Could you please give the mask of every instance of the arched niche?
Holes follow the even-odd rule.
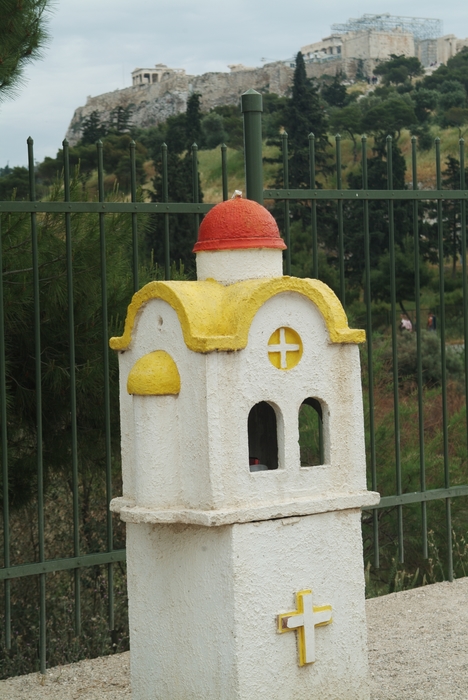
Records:
[[[318,399],[311,397],[307,397],[302,403],[299,410],[299,433],[300,461],[301,467],[309,467],[321,465],[325,462],[324,453],[323,409],[322,405]]]
[[[263,401],[254,405],[249,413],[248,420],[248,432],[249,466],[251,472],[277,470],[279,465],[278,452],[278,437],[277,416],[275,410],[268,402]]]

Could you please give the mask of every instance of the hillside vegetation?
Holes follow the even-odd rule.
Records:
[[[213,149],[200,151],[198,155],[200,179],[206,202],[222,202],[221,169],[221,154],[220,147]],[[425,151],[418,150],[417,159],[418,185],[419,189],[436,189],[435,144]],[[460,129],[456,127],[433,127],[434,138],[440,138],[441,161],[444,169],[449,157],[459,158]],[[236,189],[245,191],[245,181],[243,151],[227,148],[228,189],[230,194]],[[342,175],[345,186],[350,173],[359,175],[362,158],[360,149],[353,163],[353,141],[348,137],[343,135],[341,141],[343,170]],[[412,189],[412,155],[411,132],[405,128],[401,133],[399,145],[405,161],[405,184]],[[264,185],[267,190],[277,180],[280,170],[280,164],[268,162],[264,166]],[[263,148],[263,155],[267,160],[279,158],[280,147],[269,145],[264,139]],[[336,188],[336,172],[320,175],[319,180],[324,188]],[[331,159],[335,157],[335,134],[328,133],[329,145],[328,151]],[[371,136],[367,143],[367,154],[371,157],[374,140]]]

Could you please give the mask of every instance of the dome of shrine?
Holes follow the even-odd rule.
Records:
[[[193,252],[230,250],[257,248],[285,249],[286,246],[280,235],[276,221],[266,208],[254,201],[237,196],[236,197],[218,204],[210,210],[201,223],[199,230],[198,240],[194,247]]]

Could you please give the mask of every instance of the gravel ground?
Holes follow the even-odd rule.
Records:
[[[450,583],[446,582],[369,600],[367,604],[369,658],[372,684],[371,700],[468,700],[468,577]]]
[[[371,682],[371,700],[468,700],[468,577],[451,583],[441,583],[374,599],[367,601]],[[130,700],[129,673],[129,653],[77,663],[49,670],[44,677],[37,673],[0,682],[0,700]]]

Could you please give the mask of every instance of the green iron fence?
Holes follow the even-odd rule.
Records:
[[[163,217],[164,278],[171,276],[170,225],[172,214],[192,215],[196,230],[200,219],[214,204],[199,203],[197,147],[192,148],[193,202],[169,202],[167,147],[162,148],[162,202],[140,202],[137,192],[135,146],[130,149],[131,184],[129,201],[114,201],[105,194],[102,144],[98,142],[98,185],[96,201],[78,201],[72,190],[68,143],[63,142],[63,178],[59,201],[36,201],[33,142],[28,140],[30,192],[29,201],[0,202],[0,220],[5,231],[10,216],[29,217],[29,283],[32,289],[31,327],[34,338],[34,376],[31,380],[35,404],[35,468],[38,547],[35,562],[17,563],[11,544],[9,487],[13,464],[9,448],[11,404],[9,353],[15,352],[5,336],[5,274],[19,272],[6,269],[2,257],[7,242],[3,234],[0,249],[0,264],[4,273],[0,278],[0,401],[4,554],[0,577],[4,582],[4,642],[7,649],[11,648],[11,582],[27,576],[38,580],[38,654],[40,671],[45,672],[47,657],[47,621],[46,598],[47,576],[55,572],[71,571],[74,585],[74,624],[77,635],[81,629],[80,582],[83,569],[100,565],[107,568],[108,621],[111,631],[114,625],[113,567],[125,559],[125,549],[114,549],[113,520],[108,508],[112,493],[112,476],[119,456],[111,435],[112,402],[109,357],[108,272],[105,265],[114,240],[105,238],[112,216],[124,216],[130,222],[127,262],[133,291],[139,288],[141,217]],[[393,183],[391,138],[387,143],[387,190],[373,190],[368,188],[367,139],[362,137],[362,188],[343,189],[341,141],[337,136],[335,156],[336,189],[320,189],[317,185],[315,141],[311,134],[308,143],[310,179],[309,189],[290,189],[288,174],[288,137],[282,134],[283,188],[263,189],[262,132],[261,127],[262,97],[252,90],[243,95],[246,196],[260,203],[269,200],[282,205],[283,234],[288,247],[285,257],[285,274],[291,273],[290,206],[306,202],[311,230],[310,247],[313,276],[318,278],[322,204],[334,207],[339,275],[339,295],[346,308],[345,234],[350,215],[346,208],[353,202],[352,217],[360,216],[363,236],[365,317],[368,340],[365,351],[367,375],[365,380],[369,486],[379,491],[378,432],[376,428],[373,329],[370,209],[374,202],[385,202],[390,259],[390,330],[392,362],[393,446],[395,493],[384,495],[380,503],[366,515],[370,522],[374,567],[379,568],[381,514],[395,512],[399,562],[405,561],[405,509],[419,503],[421,524],[419,528],[423,558],[428,557],[428,505],[432,500],[445,504],[446,577],[453,579],[451,499],[468,496],[468,482],[452,484],[449,448],[450,422],[447,400],[445,289],[444,264],[439,264],[438,340],[440,347],[442,434],[441,487],[428,488],[426,477],[427,457],[424,410],[424,383],[422,359],[422,313],[420,299],[420,257],[422,209],[434,201],[439,261],[444,259],[443,208],[448,201],[459,208],[463,289],[463,341],[466,348],[468,328],[468,299],[466,257],[466,206],[468,191],[464,176],[464,140],[460,140],[460,189],[443,190],[440,145],[436,140],[435,162],[437,185],[435,190],[394,190]],[[39,250],[42,223],[49,217],[60,217],[67,293],[62,303],[66,312],[68,332],[68,359],[62,370],[68,375],[69,413],[67,432],[69,460],[64,470],[72,493],[70,541],[73,557],[47,558],[44,513],[45,495],[43,421],[51,407],[43,404],[42,393],[45,372],[42,341],[43,262]],[[103,411],[102,433],[105,446],[105,498],[100,507],[106,511],[105,546],[98,552],[86,552],[80,532],[80,443],[88,438],[81,433],[77,405],[76,313],[74,245],[80,215],[94,216],[99,242],[100,311]],[[401,432],[395,249],[395,205],[402,202],[411,207],[414,254],[415,321],[417,352],[416,380],[419,481],[419,490],[408,492],[402,475]],[[221,147],[223,199],[229,198],[226,147]],[[416,142],[412,139],[412,183],[418,183]],[[468,396],[468,353],[463,352],[465,392]],[[462,461],[466,468],[466,444]]]
[[[405,563],[404,506],[420,503],[422,557],[428,559],[428,529],[427,502],[443,500],[445,507],[446,550],[446,574],[449,581],[453,581],[453,531],[451,499],[468,495],[468,483],[452,485],[449,452],[449,417],[447,401],[447,357],[445,299],[443,206],[447,202],[455,203],[459,206],[463,300],[463,346],[465,386],[464,397],[468,396],[468,353],[464,352],[467,344],[468,324],[468,304],[466,248],[466,207],[468,192],[465,176],[465,146],[463,138],[459,142],[460,181],[458,190],[442,190],[442,171],[439,139],[435,139],[435,156],[436,190],[393,190],[392,137],[387,137],[386,161],[388,190],[369,190],[367,170],[367,138],[362,136],[362,190],[342,189],[341,136],[336,136],[336,190],[316,189],[314,135],[309,135],[310,189],[288,189],[288,135],[283,134],[282,142],[283,158],[283,189],[264,190],[263,198],[284,201],[284,236],[289,246],[289,203],[309,200],[311,209],[310,217],[312,234],[311,251],[314,263],[314,276],[318,277],[319,225],[317,221],[317,202],[336,202],[340,290],[338,295],[346,308],[344,227],[343,202],[362,202],[362,223],[364,238],[366,319],[365,324],[368,335],[367,350],[368,422],[368,463],[371,490],[379,491],[374,412],[374,396],[371,287],[369,204],[377,200],[388,202],[388,243],[390,255],[390,278],[393,405],[394,431],[395,495],[384,495],[377,506],[372,508],[373,544],[373,563],[375,568],[379,568],[379,512],[389,509],[396,509],[398,538],[398,562]],[[417,383],[419,450],[419,490],[404,493],[402,477],[401,431],[397,340],[398,336],[397,315],[394,206],[398,202],[412,202],[412,229],[414,248],[415,323],[417,348]],[[438,327],[440,346],[443,448],[443,488],[427,488],[424,410],[424,389],[422,359],[422,332],[423,322],[420,299],[420,281],[421,203],[435,202],[436,208],[439,284]],[[412,182],[417,184],[417,141],[412,137]],[[466,444],[464,450],[464,480],[468,481],[466,473]],[[286,273],[290,273],[290,254],[286,258]],[[468,426],[465,413],[466,438],[468,442]]]
[[[171,275],[169,227],[170,216],[174,214],[191,214],[197,228],[200,215],[204,214],[214,205],[198,203],[198,174],[196,145],[192,148],[193,168],[193,203],[169,203],[168,191],[167,146],[162,147],[163,202],[151,203],[137,201],[135,146],[130,147],[131,187],[130,201],[110,201],[104,189],[103,143],[97,142],[98,201],[77,201],[71,196],[72,182],[68,142],[63,141],[63,162],[62,201],[36,201],[33,141],[28,138],[28,153],[30,194],[29,201],[9,201],[0,203],[0,221],[5,232],[10,217],[28,216],[30,235],[30,282],[33,292],[33,307],[30,321],[34,336],[34,387],[36,411],[35,429],[37,521],[37,561],[15,565],[11,550],[10,513],[10,490],[11,470],[9,444],[11,381],[8,370],[8,352],[15,352],[15,348],[9,347],[5,330],[4,276],[25,271],[5,269],[2,253],[4,245],[0,246],[0,264],[4,273],[0,278],[0,402],[3,503],[3,566],[0,570],[0,578],[4,583],[4,641],[7,651],[12,646],[11,582],[20,578],[33,577],[39,580],[39,611],[38,652],[40,671],[45,673],[47,654],[47,621],[46,596],[47,574],[71,570],[74,577],[74,625],[77,636],[81,631],[81,603],[80,574],[85,567],[105,566],[107,571],[108,620],[109,630],[114,628],[114,597],[113,568],[116,563],[125,561],[125,549],[114,549],[113,521],[108,505],[112,497],[112,468],[119,457],[111,441],[111,395],[110,390],[108,292],[106,261],[111,241],[106,240],[107,219],[113,215],[126,215],[131,223],[131,252],[126,259],[133,279],[130,292],[139,289],[139,215],[161,216],[164,221],[164,275],[167,280]],[[41,226],[48,216],[61,217],[62,225],[59,234],[62,238],[67,290],[63,305],[66,310],[68,329],[68,359],[60,369],[69,375],[69,463],[64,472],[71,484],[73,509],[71,535],[73,556],[56,559],[47,558],[44,513],[44,468],[43,421],[49,407],[44,405],[42,398],[44,367],[41,329],[43,321],[41,305],[41,270],[44,262],[40,259],[38,242]],[[106,513],[105,551],[84,552],[80,534],[79,443],[87,439],[86,433],[80,433],[77,417],[77,392],[75,347],[76,343],[74,317],[77,301],[74,295],[74,216],[95,215],[95,227],[99,232],[99,253],[101,352],[103,375],[102,379],[104,409],[101,428],[105,443],[105,501],[100,505]],[[221,151],[223,192],[227,199],[227,170],[226,147]]]

